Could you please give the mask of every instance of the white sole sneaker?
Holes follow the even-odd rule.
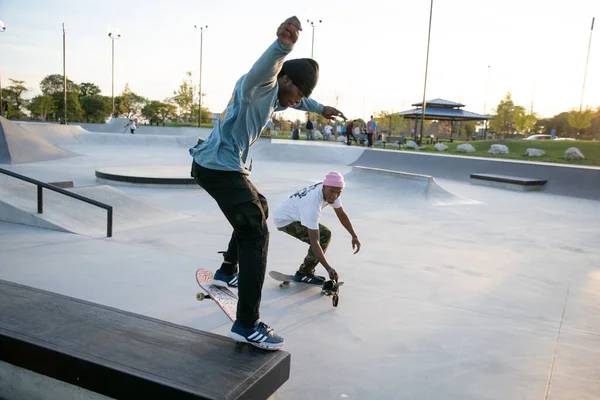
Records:
[[[224,281],[218,280],[213,279],[212,281],[212,285],[220,287],[229,288],[229,289],[232,287],[229,287],[228,283]]]
[[[246,340],[246,338],[240,335],[230,331],[228,336],[238,342],[245,343],[246,343],[265,350],[276,351],[282,349],[284,343],[283,342],[278,344],[262,343],[253,342]]]

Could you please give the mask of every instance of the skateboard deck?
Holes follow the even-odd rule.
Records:
[[[237,304],[238,299],[237,295],[227,288],[216,286],[212,284],[213,276],[213,271],[201,268],[196,271],[196,279],[199,285],[206,293],[201,292],[197,293],[196,297],[199,302],[205,299],[212,299],[225,313],[234,323],[236,318]]]
[[[343,285],[344,282],[339,282],[333,283],[333,281],[327,281],[330,287],[326,288],[318,285],[301,282],[296,282],[294,279],[294,275],[289,275],[285,274],[275,271],[269,271],[269,276],[276,280],[281,282],[279,285],[280,288],[288,287],[291,282],[296,283],[302,283],[313,286],[321,287],[321,294],[332,297],[333,306],[337,307],[339,300],[339,287]]]
[[[296,282],[294,279],[294,275],[289,275],[285,274],[275,271],[269,271],[269,276],[270,276],[274,279],[281,282],[280,287],[282,287],[288,285],[293,282],[294,283],[305,283],[303,282]],[[338,285],[339,286],[343,285],[344,282],[339,282]],[[313,286],[320,286],[318,285],[310,284]]]

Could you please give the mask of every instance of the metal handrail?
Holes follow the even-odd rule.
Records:
[[[107,237],[112,237],[113,223],[113,207],[98,201],[68,191],[53,185],[30,178],[13,172],[2,168],[0,168],[0,173],[2,173],[27,182],[37,185],[37,202],[38,214],[43,214],[43,188],[53,191],[84,202],[107,210]]]

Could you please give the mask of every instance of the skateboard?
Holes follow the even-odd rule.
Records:
[[[321,294],[327,296],[332,297],[332,303],[334,307],[337,307],[339,300],[339,287],[342,286],[344,282],[337,282],[333,280],[330,280],[325,282],[321,289]],[[275,271],[269,271],[269,276],[276,280],[281,282],[279,285],[280,288],[288,287],[291,282],[298,283],[303,283],[305,282],[296,282],[294,279],[294,275],[288,275]],[[308,285],[317,286],[317,285],[304,283]]]
[[[237,304],[238,299],[237,295],[227,288],[217,286],[212,284],[213,276],[213,271],[201,268],[196,271],[196,279],[199,285],[206,293],[200,292],[197,293],[196,298],[199,302],[205,299],[212,299],[225,313],[234,323],[236,318]]]

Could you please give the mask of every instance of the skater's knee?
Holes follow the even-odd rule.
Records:
[[[322,225],[320,227],[320,237],[321,241],[325,242],[329,242],[331,238],[332,234],[330,230],[326,227]]]

